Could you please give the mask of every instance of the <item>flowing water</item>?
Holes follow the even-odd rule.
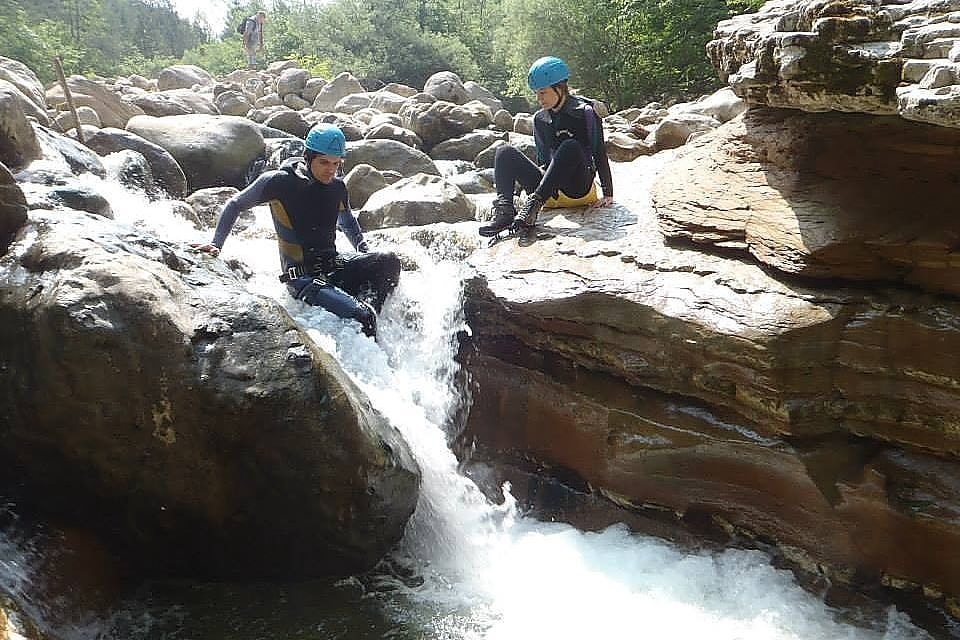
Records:
[[[852,623],[855,613],[836,611],[797,585],[791,573],[777,568],[759,551],[689,552],[655,538],[632,534],[623,525],[592,533],[520,514],[506,486],[502,504],[491,503],[458,468],[458,461],[447,446],[448,432],[470,408],[462,373],[455,359],[458,332],[468,331],[462,312],[463,261],[442,245],[427,248],[412,241],[388,247],[415,258],[420,269],[402,273],[400,285],[383,310],[379,342],[364,337],[355,324],[289,299],[276,281],[277,257],[267,210],[258,207],[255,224],[230,236],[221,258],[239,258],[255,272],[249,288],[278,300],[321,347],[332,353],[377,408],[406,437],[423,472],[422,493],[402,543],[381,570],[330,585],[321,583],[225,585],[169,582],[143,585],[91,621],[73,610],[72,620],[49,620],[58,610],[50,603],[31,602],[30,583],[42,556],[32,537],[14,534],[11,525],[0,539],[0,587],[22,601],[24,610],[67,638],[301,639],[356,638],[493,639],[637,638],[770,640],[901,639],[930,637],[892,607]],[[149,202],[141,195],[88,176],[80,178],[108,195],[118,220],[173,243],[204,242],[211,236],[170,215],[168,202]]]

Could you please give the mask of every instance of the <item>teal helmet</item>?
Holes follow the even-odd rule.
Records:
[[[327,123],[318,123],[311,128],[306,137],[305,145],[307,149],[316,153],[343,158],[346,154],[346,139],[344,134],[337,126]]]
[[[552,86],[560,82],[568,80],[569,76],[569,69],[566,63],[562,59],[552,56],[546,56],[538,59],[532,64],[528,72],[528,84],[532,91],[537,91]]]

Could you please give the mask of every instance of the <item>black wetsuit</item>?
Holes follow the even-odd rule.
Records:
[[[599,175],[603,196],[613,197],[612,176],[603,138],[602,122],[589,101],[569,94],[558,112],[543,108],[534,115],[533,124],[539,167],[514,147],[505,145],[498,149],[495,159],[495,183],[499,197],[511,201],[517,183],[529,194],[536,193],[543,200],[556,196],[559,191],[572,198],[582,197],[590,191],[595,176]]]
[[[276,230],[282,270],[280,280],[286,284],[292,296],[309,304],[323,307],[339,316],[358,319],[368,334],[375,325],[375,317],[371,318],[372,312],[361,300],[379,311],[386,297],[399,282],[400,260],[393,252],[368,252],[359,224],[351,212],[345,183],[338,177],[327,185],[314,179],[302,158],[290,158],[277,170],[264,173],[255,181],[228,201],[221,215],[214,235],[213,244],[222,247],[240,212],[263,203],[269,204]],[[343,231],[351,243],[360,253],[337,253],[335,242],[337,228]]]

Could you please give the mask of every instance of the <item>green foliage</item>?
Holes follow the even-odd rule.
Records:
[[[268,12],[261,62],[293,58],[315,75],[328,78],[341,71],[351,71],[371,88],[395,81],[419,88],[436,71],[453,70],[465,80],[474,80],[502,97],[513,110],[526,109],[532,94],[526,86],[526,71],[532,60],[545,54],[562,56],[572,68],[571,84],[589,96],[607,101],[615,109],[656,100],[686,99],[720,86],[704,52],[718,21],[759,8],[763,0],[570,0],[554,5],[537,0],[230,0],[227,21],[216,39],[201,20],[186,21],[175,14],[170,0],[0,0],[0,54],[25,62],[46,82],[54,78],[51,56],[61,55],[67,72],[109,76],[139,74],[153,77],[165,66],[178,62],[198,65],[217,75],[245,66],[237,22],[263,8]]]

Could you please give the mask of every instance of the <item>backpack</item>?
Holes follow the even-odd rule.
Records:
[[[247,18],[243,18],[240,22],[237,27],[237,32],[242,35],[245,33],[247,25]]]

